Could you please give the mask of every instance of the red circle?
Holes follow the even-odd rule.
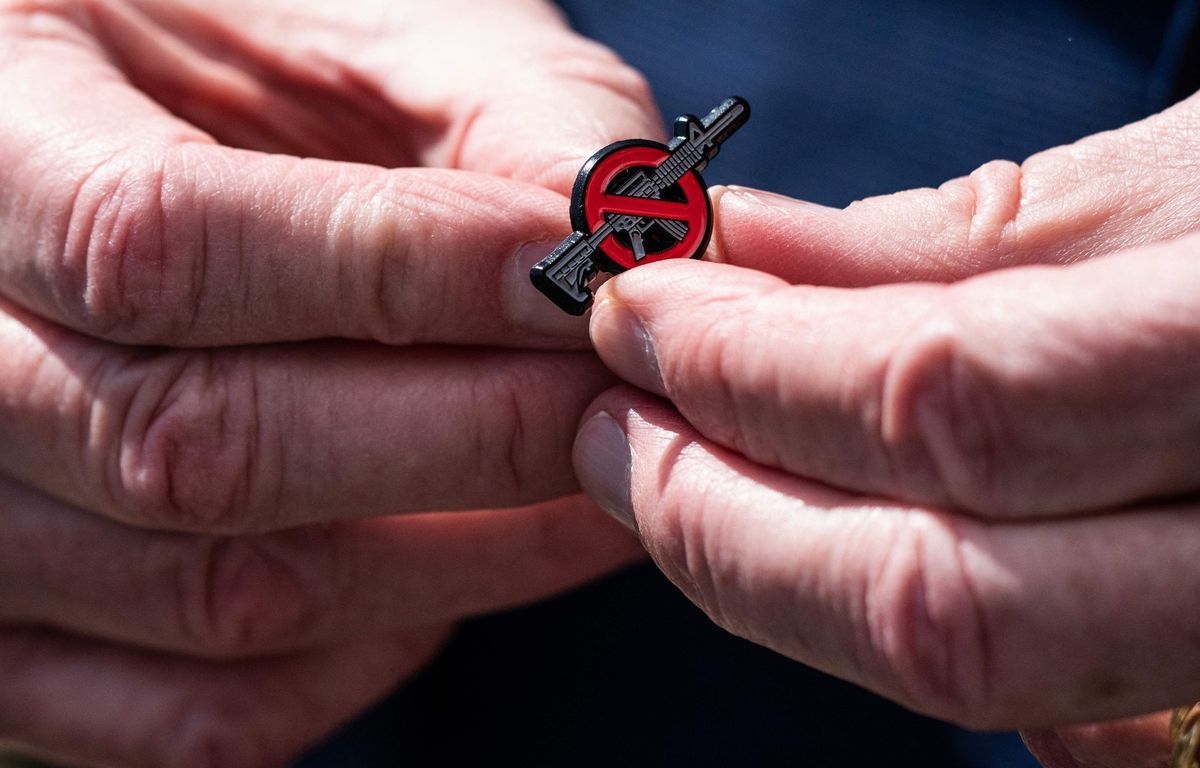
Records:
[[[709,206],[704,186],[695,171],[688,171],[677,182],[686,199],[684,203],[610,194],[608,190],[620,173],[633,168],[655,169],[671,155],[666,149],[647,145],[635,145],[616,149],[598,161],[591,171],[584,197],[584,212],[590,231],[595,232],[608,222],[608,214],[629,214],[686,221],[688,230],[684,238],[664,251],[648,255],[637,262],[634,252],[611,235],[599,245],[606,256],[616,264],[627,269],[641,265],[673,258],[693,258],[705,240],[709,223]]]

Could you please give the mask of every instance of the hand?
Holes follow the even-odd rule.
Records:
[[[578,435],[574,460],[586,491],[633,526],[658,564],[711,618],[732,631],[929,713],[976,727],[1039,727],[1143,713],[1200,699],[1199,624],[1189,598],[1200,587],[1197,452],[1200,448],[1200,236],[1200,187],[1196,186],[1199,101],[1193,100],[1149,121],[1036,156],[1022,166],[991,164],[963,180],[832,210],[740,189],[719,194],[714,263],[659,263],[619,276],[600,291],[590,330],[603,360],[632,385],[602,395]],[[1163,737],[1125,741],[1162,749]],[[1143,765],[1145,752],[1113,765]]]
[[[614,138],[656,131],[659,124],[642,81],[611,54],[571,34],[542,2],[193,3],[104,0],[0,1],[0,323],[0,689],[0,741],[74,763],[260,765],[284,762],[421,666],[456,620],[562,591],[628,561],[638,551],[625,533],[579,498],[568,453],[582,409],[613,380],[585,348],[586,330],[532,290],[527,270],[564,232],[565,191],[582,158]]]

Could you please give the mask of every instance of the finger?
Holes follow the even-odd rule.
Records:
[[[665,403],[622,387],[602,397],[577,438],[574,459],[585,490],[612,514],[633,521],[647,550],[670,579],[723,628],[801,661],[868,687],[915,709],[976,728],[1034,727],[1124,717],[1195,700],[1200,692],[1200,662],[1193,650],[1199,624],[1189,598],[1200,585],[1194,554],[1200,543],[1195,507],[1149,508],[1125,514],[1000,525],[851,494],[756,465],[705,440]]]
[[[428,41],[455,34],[477,52],[474,66],[443,67],[440,80],[427,81],[417,98],[430,103],[447,103],[447,94],[457,94],[449,122],[454,126],[446,135],[452,139],[435,147],[434,159],[440,163],[533,182],[568,195],[585,159],[614,141],[635,138],[664,140],[663,122],[645,78],[606,47],[577,35],[567,27],[560,11],[543,0],[513,0],[481,6],[469,0],[457,0],[440,11]],[[404,77],[402,69],[393,68],[384,80],[388,88],[411,92],[416,77]],[[464,17],[473,20],[469,26],[462,24]]]
[[[1200,196],[1192,182],[1197,168],[1195,141],[1200,99],[1193,97],[1161,114],[1120,129],[1035,155],[1020,165],[996,161],[936,189],[918,189],[856,202],[844,210],[831,209],[752,190],[731,188],[715,195],[718,225],[712,255],[720,260],[769,272],[792,282],[847,286],[916,281],[951,281],[994,269],[1025,264],[1065,264],[1197,231]]]
[[[542,299],[528,282],[528,268],[561,238],[567,200],[536,187],[473,174],[426,170],[396,170],[256,153],[222,147],[136,92],[89,41],[62,18],[37,19],[41,37],[15,26],[11,15],[0,17],[0,41],[13,53],[0,61],[0,100],[9,105],[0,116],[0,225],[0,293],[49,318],[92,335],[130,343],[195,346],[332,337],[373,339],[392,344],[432,342],[559,346],[583,337],[584,327]]]
[[[1099,723],[1049,730],[1026,732],[1022,736],[1030,750],[1045,768],[1166,768],[1171,754],[1172,744],[1169,735],[1170,712],[1165,712],[1113,722]]]
[[[151,766],[180,765],[280,766],[373,702],[430,658],[443,636],[441,629],[402,636],[376,636],[333,649],[299,655],[229,664],[195,661],[138,652],[50,632],[0,628],[0,665],[6,684],[0,688],[0,740],[57,761],[93,765]]]
[[[625,274],[603,287],[591,323],[593,340],[606,363],[627,381],[671,398],[703,435],[762,463],[844,487],[1003,517],[1068,513],[1196,489],[1194,458],[1200,442],[1200,403],[1193,383],[1200,372],[1200,316],[1193,299],[1200,287],[1200,240],[1190,238],[1069,267],[1010,270],[947,287],[934,285],[890,286],[861,290],[791,287],[779,279],[737,268],[692,262],[654,265]]]
[[[230,538],[168,534],[130,528],[53,501],[0,477],[0,623],[52,626],[79,634],[145,647],[213,658],[238,658],[330,646],[372,634],[430,626],[527,603],[575,587],[635,558],[642,552],[630,535],[580,496],[520,509],[419,515],[309,527],[273,534]]]
[[[114,12],[108,26],[123,31],[117,43],[136,81],[149,83],[151,94],[178,114],[193,115],[197,124],[225,136],[230,113],[252,115],[235,140],[257,139],[260,133],[283,137],[282,146],[311,146],[277,115],[260,115],[261,109],[238,108],[237,90],[226,84],[233,78],[251,82],[242,89],[255,95],[265,90],[295,112],[312,115],[314,102],[324,110],[325,123],[309,135],[323,136],[342,125],[325,106],[337,93],[357,95],[358,111],[345,110],[362,129],[388,124],[419,163],[474,170],[529,181],[567,195],[583,161],[601,147],[621,138],[662,138],[663,126],[645,79],[606,48],[571,31],[557,8],[543,0],[503,0],[486,4],[455,0],[435,4],[359,3],[353,11],[317,2],[294,3],[281,15],[275,5],[231,2],[174,4],[142,3],[139,25]],[[191,66],[174,66],[175,77],[163,76],[161,47],[139,42],[166,37]],[[234,109],[214,110],[196,96],[224,95]],[[232,72],[220,62],[249,58],[257,65]],[[209,31],[200,41],[189,31],[199,27]],[[340,146],[346,142],[324,141],[323,146]]]
[[[376,345],[320,344],[246,347],[203,351],[159,351],[122,348],[82,337],[24,314],[4,315],[0,304],[0,345],[8,356],[0,370],[1,471],[76,505],[138,525],[210,532],[280,529],[317,521],[424,511],[520,506],[577,491],[568,453],[575,427],[587,403],[613,380],[597,359],[585,353],[511,352],[427,348],[396,350]]]

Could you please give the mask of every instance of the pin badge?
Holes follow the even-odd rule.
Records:
[[[614,274],[645,264],[675,258],[696,258],[703,254],[711,236],[713,216],[706,186],[699,173],[718,153],[722,143],[748,120],[751,108],[743,98],[728,98],[702,120],[690,115],[679,116],[674,123],[674,137],[667,146],[648,140],[630,140],[613,143],[594,154],[582,167],[572,191],[571,221],[574,232],[530,271],[532,283],[559,307],[572,315],[581,315],[592,305],[593,295],[588,285],[599,271]]]

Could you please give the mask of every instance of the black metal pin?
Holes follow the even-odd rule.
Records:
[[[707,188],[699,174],[720,151],[721,144],[748,120],[751,108],[744,99],[731,96],[701,120],[689,114],[678,117],[674,125],[674,137],[668,146],[646,140],[621,141],[601,149],[584,164],[574,185],[571,209],[573,232],[553,252],[531,269],[532,283],[564,311],[581,316],[591,305],[594,297],[588,285],[599,271],[614,274],[643,264],[673,258],[696,258],[703,254],[712,233],[712,213]]]

